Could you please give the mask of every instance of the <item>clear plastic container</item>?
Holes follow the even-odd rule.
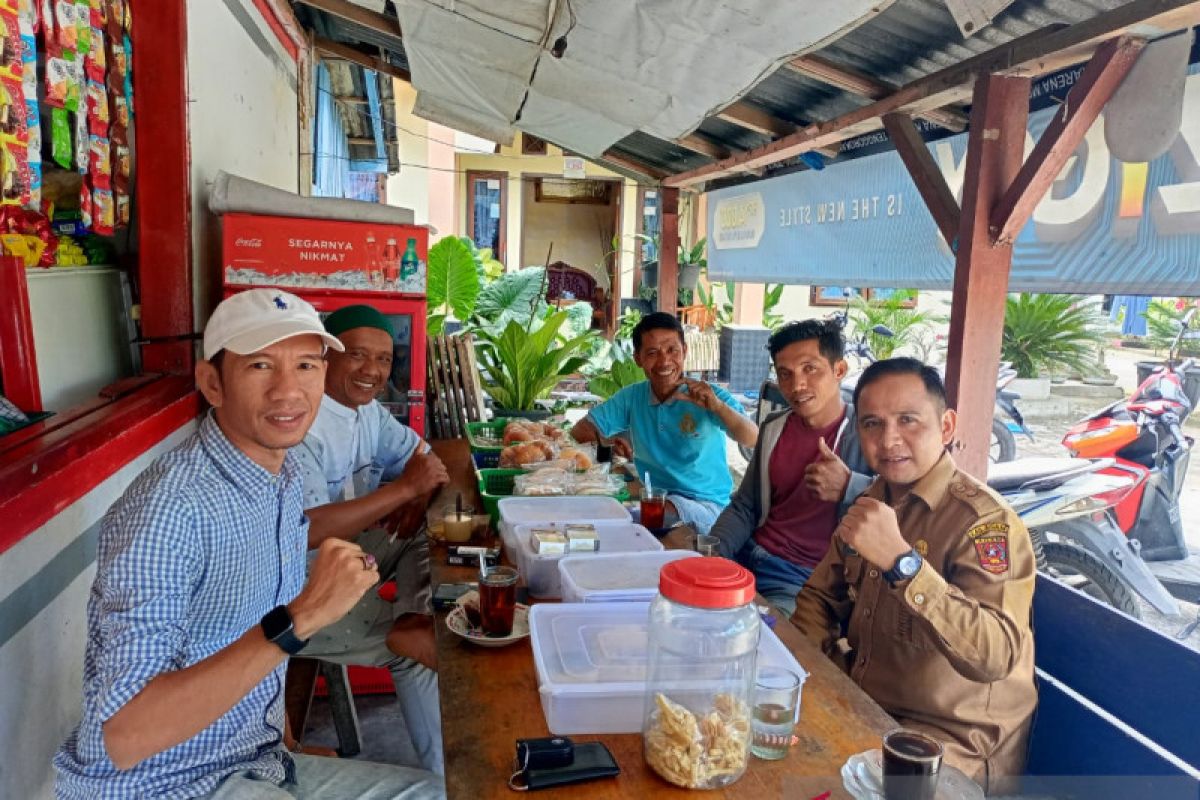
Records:
[[[587,553],[578,555],[567,555],[558,562],[563,603],[628,601],[651,602],[656,594],[660,570],[666,564],[680,559],[701,557],[694,550],[661,550],[648,552]]]
[[[716,789],[737,781],[745,771],[749,757],[760,618],[754,605],[755,585],[753,574],[730,560],[709,557],[674,561],[661,568],[658,595],[651,604],[648,629],[648,671],[643,719],[644,754],[647,764],[668,782],[690,789]]]
[[[545,523],[535,525],[519,524],[509,528],[502,528],[501,537],[507,560],[517,566],[523,577],[530,594],[539,599],[558,599],[561,595],[561,579],[558,565],[562,559],[571,555],[594,558],[603,554],[645,551],[663,551],[663,546],[649,531],[638,524],[599,521],[594,523],[600,547],[599,552],[572,554],[568,553],[542,554],[535,552],[531,543],[532,530],[540,528],[565,531],[565,524]]]

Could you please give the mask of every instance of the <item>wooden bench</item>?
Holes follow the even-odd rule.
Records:
[[[1190,798],[1200,797],[1200,743],[1195,716],[1200,706],[1200,654],[1088,597],[1040,574],[1034,598],[1034,623],[1040,703],[1033,727],[1024,791],[1028,794],[1096,798]]]

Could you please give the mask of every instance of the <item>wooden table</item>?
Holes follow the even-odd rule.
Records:
[[[549,735],[539,698],[536,673],[528,640],[500,649],[479,648],[461,640],[446,629],[443,614],[439,613],[436,628],[447,793],[452,800],[513,797],[505,782],[511,773],[516,739]],[[845,797],[839,770],[850,755],[879,745],[881,735],[896,724],[883,710],[790,624],[781,619],[773,629],[809,673],[803,688],[801,716],[796,732],[799,742],[784,760],[769,762],[751,757],[746,775],[728,788],[703,793],[703,797],[807,800],[829,791],[832,797]],[[536,793],[538,798],[653,798],[682,796],[689,793],[662,780],[643,762],[641,734],[576,736],[579,741],[599,740],[608,745],[621,769],[620,777]],[[437,502],[450,502],[458,491],[478,505],[478,494],[466,440],[433,441],[434,450],[445,462],[452,480]],[[475,569],[446,565],[444,548],[435,547],[432,554],[433,583],[474,580]]]

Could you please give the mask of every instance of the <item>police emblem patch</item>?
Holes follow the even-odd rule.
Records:
[[[1009,558],[1007,542],[1009,527],[1007,523],[994,522],[978,525],[968,531],[967,535],[973,542],[980,565],[983,569],[994,574],[1003,574],[1009,570]]]

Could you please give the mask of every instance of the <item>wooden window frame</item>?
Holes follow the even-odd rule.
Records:
[[[474,242],[474,224],[475,220],[474,207],[473,184],[475,180],[499,179],[501,188],[500,193],[500,209],[498,247],[498,252],[493,252],[493,257],[507,264],[507,239],[508,185],[509,176],[506,172],[475,170],[467,170],[466,175],[466,183],[465,202],[466,236]]]
[[[810,306],[821,307],[836,307],[845,305],[846,301],[844,298],[826,298],[821,295],[821,289],[835,284],[821,285],[810,285],[809,302]],[[876,301],[875,293],[877,289],[852,287],[856,288],[860,296],[869,302]],[[917,291],[910,300],[902,304],[902,308],[916,308],[919,295]]]
[[[545,140],[531,134],[523,132],[521,135],[521,155],[544,156],[548,154],[548,146]]]

